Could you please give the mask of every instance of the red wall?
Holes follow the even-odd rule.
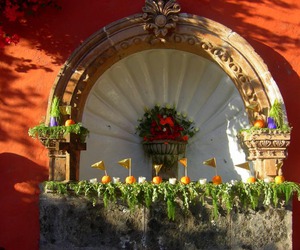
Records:
[[[17,46],[12,45],[0,51],[0,230],[0,247],[7,249],[38,249],[39,233],[38,208],[38,184],[47,179],[47,152],[38,141],[33,140],[27,136],[27,129],[41,122],[46,111],[49,93],[56,77],[63,64],[74,50],[89,36],[102,27],[114,21],[139,12],[144,4],[144,0],[88,0],[84,1],[74,0],[65,0],[61,2],[62,10],[50,9],[20,24],[8,24],[7,28],[16,32],[23,38]],[[297,0],[265,1],[247,0],[216,0],[212,1],[178,0],[182,8],[182,13],[186,12],[206,17],[221,23],[238,33],[252,45],[268,66],[281,91],[287,108],[289,120],[293,127],[292,140],[289,150],[289,155],[284,166],[284,174],[288,180],[300,182],[300,161],[297,144],[300,140],[300,122],[297,99],[300,95],[300,82],[299,78],[300,70],[300,34],[299,27],[300,5]],[[295,236],[300,234],[300,202],[294,201],[294,234],[294,249],[300,249],[300,238]]]

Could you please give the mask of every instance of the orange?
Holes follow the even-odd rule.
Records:
[[[134,176],[127,176],[125,180],[125,183],[130,184],[132,184],[136,182],[136,180]]]
[[[65,121],[65,126],[69,126],[75,124],[75,121],[71,119],[69,119]]]
[[[255,120],[253,124],[254,127],[263,128],[265,127],[265,121],[260,119],[256,120]]]
[[[180,183],[181,182],[183,184],[189,184],[191,182],[190,177],[186,176],[185,176],[181,177]]]
[[[256,178],[252,176],[250,176],[249,178],[248,176],[247,183],[252,183],[256,182]]]
[[[111,182],[111,177],[107,175],[104,175],[101,180],[101,181],[103,184],[107,184],[107,183]]]
[[[159,176],[154,176],[152,180],[153,183],[156,184],[160,184],[162,182],[162,178]]]
[[[284,182],[285,180],[286,179],[282,176],[276,176],[274,181],[275,181],[276,184],[280,184]]]
[[[222,176],[216,175],[214,176],[213,176],[212,180],[213,184],[217,185],[222,183],[222,179],[221,177]]]

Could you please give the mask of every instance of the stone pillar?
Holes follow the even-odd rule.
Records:
[[[252,133],[248,132],[242,132],[239,136],[242,145],[246,150],[248,155],[247,159],[253,161],[254,165],[255,174],[257,178],[262,179],[268,177],[273,178],[277,175],[281,173],[281,168],[283,164],[283,160],[287,157],[287,148],[290,143],[290,132],[282,132],[277,130],[261,131],[257,130]]]

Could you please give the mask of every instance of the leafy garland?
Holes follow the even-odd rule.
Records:
[[[68,126],[57,126],[51,127],[44,125],[46,124],[41,124],[32,128],[29,128],[28,133],[29,136],[33,138],[40,138],[55,139],[59,139],[63,138],[66,134],[74,133],[80,135],[80,138],[81,142],[85,142],[86,138],[90,131],[79,123]]]
[[[176,206],[181,204],[184,210],[189,209],[190,204],[194,204],[198,203],[212,206],[212,218],[217,219],[223,211],[228,214],[235,208],[240,208],[246,210],[251,209],[256,210],[260,205],[277,207],[288,203],[293,195],[297,195],[298,200],[300,201],[300,185],[293,182],[285,182],[281,184],[267,183],[260,180],[254,183],[248,183],[238,182],[234,184],[228,183],[217,185],[210,183],[204,185],[195,182],[185,185],[179,183],[174,185],[167,182],[156,185],[148,182],[140,184],[138,183],[131,184],[117,183],[110,183],[106,184],[98,183],[91,183],[87,181],[73,182],[67,183],[51,181],[45,182],[45,192],[53,192],[63,195],[71,195],[84,196],[90,199],[95,206],[98,199],[102,199],[106,208],[110,202],[115,202],[120,199],[127,203],[128,207],[132,212],[138,206],[145,206],[148,208],[156,202],[165,202],[167,206],[167,212],[169,220],[175,220],[175,214]]]

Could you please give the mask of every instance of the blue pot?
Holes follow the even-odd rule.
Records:
[[[51,127],[58,126],[58,124],[57,117],[50,117],[50,122],[49,126]]]
[[[276,129],[277,127],[274,119],[270,117],[267,118],[268,128],[271,129]]]

